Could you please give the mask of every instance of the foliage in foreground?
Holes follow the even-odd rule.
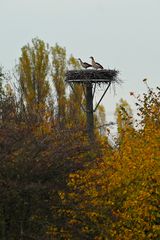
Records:
[[[144,94],[143,99],[137,97],[138,114],[141,118],[137,126],[137,130],[133,128],[132,123],[127,119],[131,117],[124,108],[120,106],[121,116],[121,121],[125,121],[126,124],[120,124],[120,139],[118,139],[118,146],[112,149],[108,149],[105,145],[102,152],[103,156],[92,161],[85,170],[81,170],[70,174],[68,185],[71,191],[65,195],[61,194],[64,206],[69,208],[61,210],[61,214],[68,217],[68,222],[63,226],[62,231],[67,232],[70,239],[77,239],[77,236],[81,236],[84,239],[137,239],[142,239],[147,240],[154,239],[158,240],[160,237],[160,91],[156,93],[148,87],[148,93]]]
[[[153,239],[160,240],[160,156],[160,88],[154,91],[147,86],[148,92],[143,94],[143,97],[135,97],[138,113],[138,119],[134,122],[131,109],[127,102],[123,98],[117,106],[115,115],[117,120],[118,134],[114,147],[108,144],[108,136],[102,136],[96,131],[95,144],[91,145],[88,141],[85,131],[85,116],[78,105],[85,100],[81,88],[75,88],[76,95],[68,90],[64,81],[64,74],[68,66],[75,68],[79,68],[77,61],[72,55],[67,62],[65,49],[57,45],[51,49],[39,39],[33,39],[32,46],[27,45],[22,48],[22,54],[16,70],[17,74],[16,90],[9,84],[5,84],[5,75],[0,67],[0,186],[1,190],[0,207],[0,239],[6,240],[29,239],[69,239],[103,239],[114,240],[129,239],[134,240]],[[104,123],[104,110],[102,106],[100,112],[96,119],[98,125]]]

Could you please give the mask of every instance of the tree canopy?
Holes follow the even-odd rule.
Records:
[[[110,132],[106,130],[106,119],[105,106],[100,105],[95,117],[95,143],[91,144],[87,137],[86,130],[86,117],[80,106],[85,100],[81,86],[75,86],[74,92],[65,84],[65,73],[68,68],[77,70],[81,67],[73,55],[67,56],[66,49],[57,44],[51,47],[42,40],[35,38],[31,43],[22,47],[19,61],[16,67],[16,78],[12,77],[6,81],[6,75],[3,68],[0,68],[0,185],[1,192],[0,205],[0,239],[4,240],[31,239],[49,240],[53,239],[72,240],[78,239],[109,240],[141,240],[160,239],[160,114],[160,88],[151,89],[145,80],[144,84],[146,88],[142,96],[131,95],[136,100],[137,118],[133,116],[132,109],[125,99],[121,99],[115,110],[115,119],[118,133],[114,144],[109,144]]]

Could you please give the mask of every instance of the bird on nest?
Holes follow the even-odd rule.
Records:
[[[95,62],[94,56],[93,58],[92,56],[90,57],[92,61],[92,67],[97,70],[98,69],[103,69],[103,66],[99,63]]]
[[[78,60],[79,60],[82,67],[86,69],[90,67],[92,67],[92,65],[86,62],[83,62],[79,57]]]

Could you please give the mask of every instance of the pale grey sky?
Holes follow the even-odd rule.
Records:
[[[31,41],[32,38],[38,37],[52,45],[57,43],[66,48],[68,55],[72,54],[76,57],[80,57],[86,61],[90,61],[89,58],[92,54],[105,68],[116,68],[120,70],[121,74],[120,76],[124,81],[121,87],[117,87],[117,95],[113,97],[113,92],[106,95],[103,101],[108,114],[114,111],[115,103],[122,97],[126,99],[133,107],[133,101],[129,94],[130,90],[139,93],[145,92],[145,87],[142,81],[147,76],[151,88],[160,85],[159,74],[160,66],[160,0],[0,0],[0,65],[2,65],[7,69],[11,70],[14,66],[16,61],[20,55],[20,51],[22,46]]]

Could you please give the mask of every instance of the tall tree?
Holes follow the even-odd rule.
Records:
[[[43,120],[45,113],[44,115],[46,105],[46,101],[49,94],[49,84],[48,80],[49,66],[49,50],[46,44],[41,40],[36,38],[32,40],[32,45],[29,44],[23,47],[22,50],[21,56],[19,60],[18,70],[19,74],[19,80],[21,96],[21,100],[22,100],[28,114],[29,113],[31,117],[32,115],[32,121],[40,122]]]
[[[63,128],[65,124],[66,120],[66,102],[67,104],[66,94],[65,77],[67,60],[66,62],[66,52],[65,48],[61,47],[57,44],[53,47],[51,48],[52,60],[52,78],[54,86],[56,91],[57,105],[57,121],[60,128]]]
[[[2,83],[4,75],[2,69],[1,65],[0,68],[0,98],[1,96],[3,91],[2,90]]]
[[[116,106],[115,116],[117,121],[117,128],[119,136],[119,141],[121,141],[122,140],[125,133],[127,129],[130,130],[128,129],[133,129],[133,115],[132,110],[130,106],[126,100],[122,99],[120,99],[120,101]]]
[[[2,67],[0,67],[0,122],[2,119],[2,104],[4,93],[2,85],[3,81],[4,73],[3,75]]]
[[[73,88],[70,92],[68,102],[68,120],[70,125],[73,126],[77,127],[81,125],[84,125],[85,119],[85,114],[83,110],[82,109],[82,105],[84,105],[84,97],[82,85],[78,85],[76,84],[72,86]],[[75,57],[71,55],[68,61],[68,63],[69,67],[75,69],[75,70],[79,70],[80,69],[80,65],[76,58]]]
[[[99,131],[101,136],[105,136],[106,134],[106,114],[104,106],[102,104],[100,105],[99,106],[95,115],[96,126],[98,127]]]

